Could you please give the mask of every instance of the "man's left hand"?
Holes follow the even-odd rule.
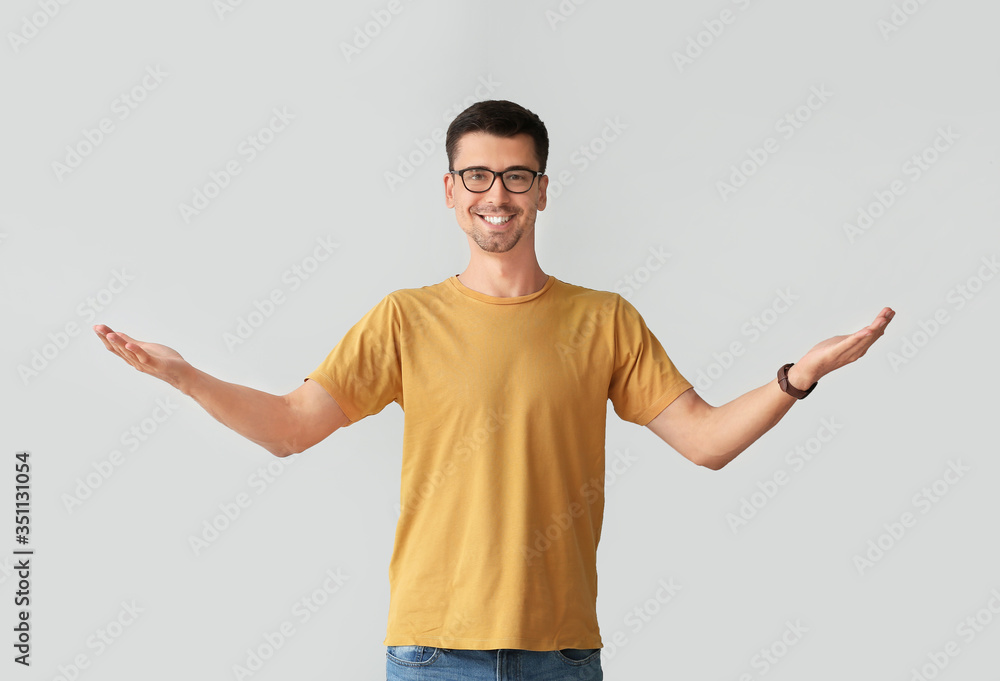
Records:
[[[853,334],[832,337],[816,345],[791,368],[788,373],[789,382],[795,387],[804,390],[825,375],[863,356],[875,341],[882,336],[889,322],[893,319],[895,313],[890,307],[884,307],[872,323]]]

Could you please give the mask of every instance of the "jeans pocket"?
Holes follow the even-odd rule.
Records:
[[[413,645],[401,645],[399,646],[387,646],[386,649],[387,658],[391,661],[404,666],[425,666],[431,664],[439,655],[440,649],[436,647],[421,646]]]
[[[567,664],[578,666],[588,664],[599,658],[601,649],[561,649],[553,652],[560,660]]]

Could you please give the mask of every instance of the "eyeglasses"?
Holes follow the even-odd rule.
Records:
[[[449,170],[451,174],[459,174],[466,189],[471,192],[478,193],[483,193],[489,190],[493,185],[497,176],[501,177],[502,184],[506,190],[512,193],[524,193],[530,190],[536,177],[544,174],[540,171],[534,171],[524,168],[510,169],[499,173],[486,168],[476,167],[470,167],[459,171]]]

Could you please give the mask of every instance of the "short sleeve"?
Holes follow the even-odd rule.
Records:
[[[645,426],[676,398],[692,386],[679,372],[658,340],[647,327],[643,319],[633,305],[616,293],[618,301],[614,317],[615,348],[613,369],[609,390],[609,398],[612,402],[616,413],[624,420]]]
[[[402,370],[400,352],[400,313],[390,295],[386,296],[357,322],[336,345],[326,358],[307,378],[314,380],[324,387],[336,401],[352,423],[379,412],[389,403],[395,401],[402,407]]]

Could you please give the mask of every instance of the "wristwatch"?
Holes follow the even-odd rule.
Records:
[[[796,388],[790,384],[787,373],[789,368],[795,363],[789,363],[781,367],[778,371],[777,376],[781,389],[788,394],[798,399],[802,399],[811,393],[818,383],[818,381],[813,383],[808,389],[804,391]]]

